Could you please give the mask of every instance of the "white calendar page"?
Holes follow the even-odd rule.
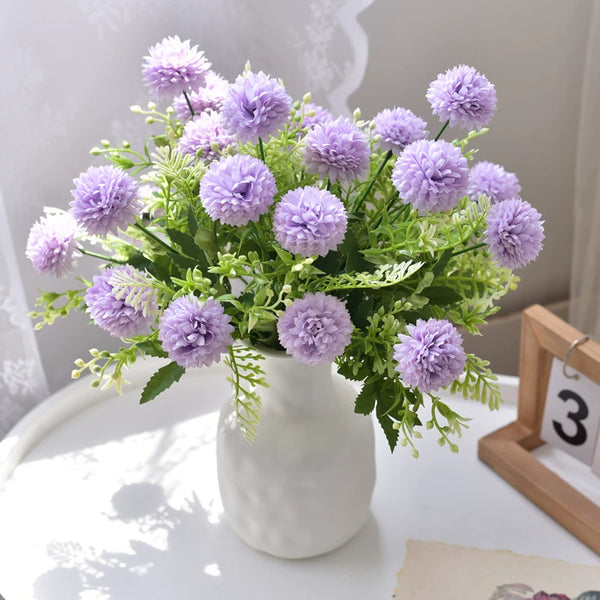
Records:
[[[554,356],[547,392],[541,431],[541,438],[546,442],[566,452],[586,464],[591,465],[598,454],[597,445],[600,426],[600,386],[582,373],[578,373],[578,379],[567,377],[563,372],[563,361]],[[568,367],[568,374],[576,373],[572,368]]]

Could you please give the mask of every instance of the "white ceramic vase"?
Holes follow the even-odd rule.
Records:
[[[353,410],[356,391],[351,384],[332,370],[331,365],[307,366],[290,357],[271,353],[266,357],[265,368],[269,388],[261,390],[262,405],[257,435],[253,443],[248,443],[237,427],[233,400],[226,403],[221,410],[217,438],[217,459],[219,486],[226,519],[234,531],[251,547],[282,558],[306,558],[334,550],[355,535],[367,519],[375,480],[374,435],[372,418],[355,414]]]

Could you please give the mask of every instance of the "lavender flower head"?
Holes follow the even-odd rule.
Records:
[[[502,166],[489,162],[484,161],[476,164],[472,167],[469,176],[469,182],[467,193],[472,201],[476,202],[481,194],[488,196],[493,203],[508,199],[516,198],[520,197],[521,187],[515,174],[511,172],[507,172]]]
[[[466,159],[462,154],[459,148],[450,143],[441,140],[435,141],[421,140],[410,144],[400,155],[394,167],[392,174],[392,181],[404,203],[410,203],[418,210],[419,214],[424,215],[430,212],[441,212],[451,209],[466,192],[469,172]]]
[[[324,256],[331,250],[335,250],[345,237],[347,218],[344,206],[338,198],[329,192],[315,187],[305,187],[292,190],[285,194],[274,210],[273,227],[276,239],[285,250],[307,257],[314,255]]]
[[[356,178],[362,178],[368,171],[370,154],[369,143],[365,134],[355,125],[343,117],[338,117],[337,119],[328,121],[316,126],[306,135],[305,142],[304,159],[308,172],[319,175],[323,179],[329,178],[331,182],[339,181],[343,183],[347,183]]]
[[[195,296],[179,297],[171,303],[162,315],[159,324],[159,337],[164,349],[172,360],[185,368],[207,366],[219,361],[222,355],[233,342],[231,335],[234,329],[230,322],[230,317],[225,313],[222,305],[211,297],[202,304]]]
[[[206,211],[213,220],[218,220],[222,223],[236,226],[245,225],[250,221],[257,221],[261,215],[267,212],[277,192],[275,179],[265,164],[257,158],[247,155],[235,155],[223,158],[217,162],[213,162],[201,180],[200,191],[200,199]]]
[[[449,121],[451,127],[457,125],[462,129],[473,130],[479,130],[490,122],[496,110],[496,94],[494,86],[488,79],[473,68],[465,65],[461,65],[448,70],[431,83],[426,95],[434,113],[442,122]]]
[[[457,330],[449,321],[431,318],[426,321],[422,319],[418,319],[415,325],[407,325],[408,334],[399,334],[400,344],[394,345],[394,358],[398,363],[396,368],[405,383],[426,393],[434,391],[451,383],[462,373],[466,360],[461,337]]]
[[[155,321],[157,310],[156,293],[145,274],[129,265],[121,265],[107,268],[99,275],[93,277],[93,285],[88,288],[85,297],[86,308],[94,323],[114,336],[124,338],[148,333],[151,325]]]
[[[183,92],[187,92],[204,85],[207,73],[211,66],[204,56],[204,52],[198,51],[197,46],[191,47],[189,39],[182,42],[178,36],[169,36],[150,48],[148,55],[144,57],[144,63],[142,69],[142,73],[145,84],[158,99],[175,96]]]
[[[26,248],[26,255],[31,261],[36,270],[42,274],[49,274],[55,277],[63,277],[75,267],[75,257],[78,253],[76,239],[77,225],[73,217],[68,213],[56,213],[43,216],[31,227]]]
[[[228,94],[223,103],[221,114],[225,128],[243,143],[248,142],[257,143],[260,138],[264,139],[271,135],[275,135],[279,129],[288,122],[292,104],[292,100],[282,85],[275,79],[260,71],[259,73],[248,72],[243,76],[238,76],[234,84],[230,86]]]
[[[485,239],[494,258],[502,266],[513,269],[522,267],[535,259],[543,247],[544,231],[540,213],[527,202],[517,198],[501,201],[491,206],[487,216],[487,227],[485,231]]]
[[[122,170],[113,166],[90,167],[90,168],[74,180],[75,188],[71,193],[74,199],[70,204],[72,213],[77,222],[92,235],[105,235],[109,233],[117,233],[118,229],[126,229],[128,225],[134,222],[135,218],[141,211],[141,204],[136,201],[138,190],[138,185],[136,181]]]
[[[196,115],[209,110],[219,111],[228,92],[229,86],[229,82],[216,72],[209,70],[206,75],[206,80],[204,86],[192,91],[188,95],[189,100]],[[184,95],[182,94],[174,98],[173,103],[173,107],[176,117],[182,122],[191,118],[190,110]]]
[[[299,126],[306,129],[312,129],[316,126],[324,123],[333,119],[333,115],[328,110],[321,106],[311,102],[307,102],[304,106],[304,115]]]
[[[343,302],[333,296],[319,292],[315,294],[307,293],[301,298],[295,300],[286,309],[283,316],[279,320],[277,326],[280,342],[287,352],[300,362],[310,365],[326,364],[332,361],[336,356],[341,355],[350,341],[353,328],[349,314]]]
[[[218,113],[212,111],[208,111],[200,114],[190,121],[187,122],[184,128],[183,133],[178,143],[178,148],[182,153],[196,157],[198,151],[201,151],[201,160],[207,162],[211,162],[220,156],[222,150],[235,143],[235,138],[225,131],[220,120]]]
[[[402,108],[396,108],[392,109],[385,109],[376,115],[374,119],[375,126],[373,131],[374,135],[382,136],[378,146],[385,151],[391,151],[397,155],[407,146],[416,141],[426,139],[428,135],[427,126],[426,122],[417,116],[410,110]]]

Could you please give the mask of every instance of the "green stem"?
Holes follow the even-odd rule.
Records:
[[[374,176],[369,183],[366,189],[363,193],[355,207],[353,212],[357,213],[359,209],[360,209],[366,198],[372,189],[377,179],[381,173],[385,166],[392,156],[393,152],[389,149],[379,166],[377,171]]]
[[[449,120],[447,120],[444,124],[439,132],[435,138],[434,141],[437,141],[441,136],[449,124]]]
[[[407,203],[409,204],[403,204],[401,208],[399,209],[397,213],[390,222],[390,224],[393,224],[398,218],[411,210],[411,204]]]
[[[192,119],[195,116],[195,112],[192,105],[189,97],[186,91],[184,89],[183,94],[191,114]]]
[[[259,137],[258,146],[260,159],[261,159],[263,163],[264,161],[266,164],[265,157],[263,142],[262,138]]]
[[[263,259],[266,259],[268,254],[266,247],[265,247],[262,239],[258,230],[256,226],[256,222],[250,221],[250,225],[253,232],[256,240],[261,249],[263,255]]]
[[[486,243],[481,243],[474,246],[471,246],[455,252],[450,256],[454,257],[464,253],[472,251],[478,249],[487,245]]]
[[[126,264],[126,261],[116,259],[91,251],[85,249],[79,246],[78,250],[83,254],[91,257],[98,258],[105,261],[117,264]]]
[[[153,233],[140,223],[138,221],[133,225],[147,236],[154,241],[166,249],[177,254],[180,254],[176,250]]]

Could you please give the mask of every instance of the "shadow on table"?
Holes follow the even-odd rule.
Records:
[[[78,599],[85,592],[95,591],[97,600],[129,600],[133,598],[162,597],[196,600],[201,589],[203,598],[211,591],[224,591],[222,577],[247,580],[250,587],[275,567],[288,571],[292,577],[301,577],[306,574],[336,577],[336,565],[343,565],[344,571],[353,570],[360,576],[360,570],[380,560],[378,527],[372,515],[357,536],[342,547],[326,556],[298,561],[281,560],[249,549],[234,535],[220,516],[205,509],[195,495],[177,510],[168,505],[164,490],[159,485],[151,483],[137,483],[123,486],[112,498],[113,511],[107,518],[118,523],[124,535],[119,539],[110,539],[111,545],[128,546],[130,551],[112,551],[71,542],[55,542],[48,550],[49,557],[57,566],[38,577],[34,585],[35,598],[39,600]]]

